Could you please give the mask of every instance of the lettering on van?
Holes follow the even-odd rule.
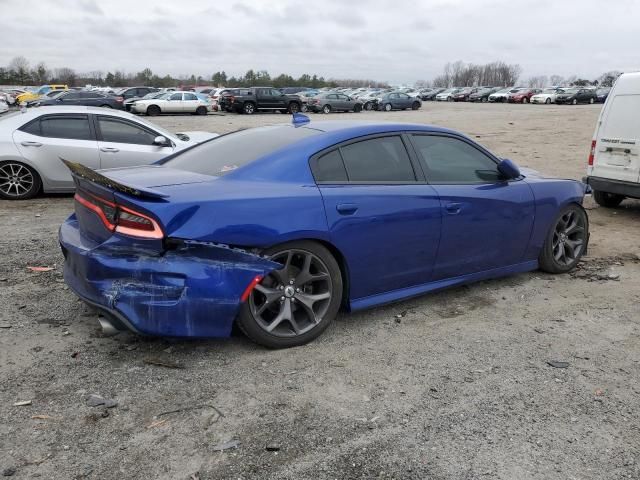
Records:
[[[636,141],[634,140],[625,140],[617,139],[601,138],[600,141],[604,143],[620,144],[629,145],[636,145]]]

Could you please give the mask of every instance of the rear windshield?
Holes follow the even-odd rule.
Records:
[[[288,125],[279,126],[268,126],[243,130],[220,136],[177,155],[157,162],[167,167],[185,170],[197,173],[215,176],[222,176],[261,157],[302,139],[322,133],[310,128],[300,127],[296,128]]]
[[[609,106],[600,131],[600,137],[627,140],[640,140],[640,134],[637,120],[640,109],[640,95],[616,95]]]

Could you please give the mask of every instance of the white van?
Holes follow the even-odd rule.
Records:
[[[625,197],[640,198],[640,72],[622,74],[615,83],[609,94],[599,117],[591,146],[591,150],[588,161],[587,176],[582,180],[592,187],[594,200],[602,206],[612,208],[618,206]]]

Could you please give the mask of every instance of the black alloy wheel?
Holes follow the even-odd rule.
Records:
[[[539,265],[542,270],[551,273],[566,273],[575,267],[586,250],[589,237],[588,217],[584,209],[576,204],[571,204],[561,211],[547,237],[539,258]]]

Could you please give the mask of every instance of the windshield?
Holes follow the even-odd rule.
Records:
[[[275,125],[242,130],[217,137],[169,158],[161,160],[157,163],[167,167],[185,170],[206,175],[221,176],[252,162],[261,157],[304,138],[320,134],[320,131],[306,127],[295,127],[288,125]]]

